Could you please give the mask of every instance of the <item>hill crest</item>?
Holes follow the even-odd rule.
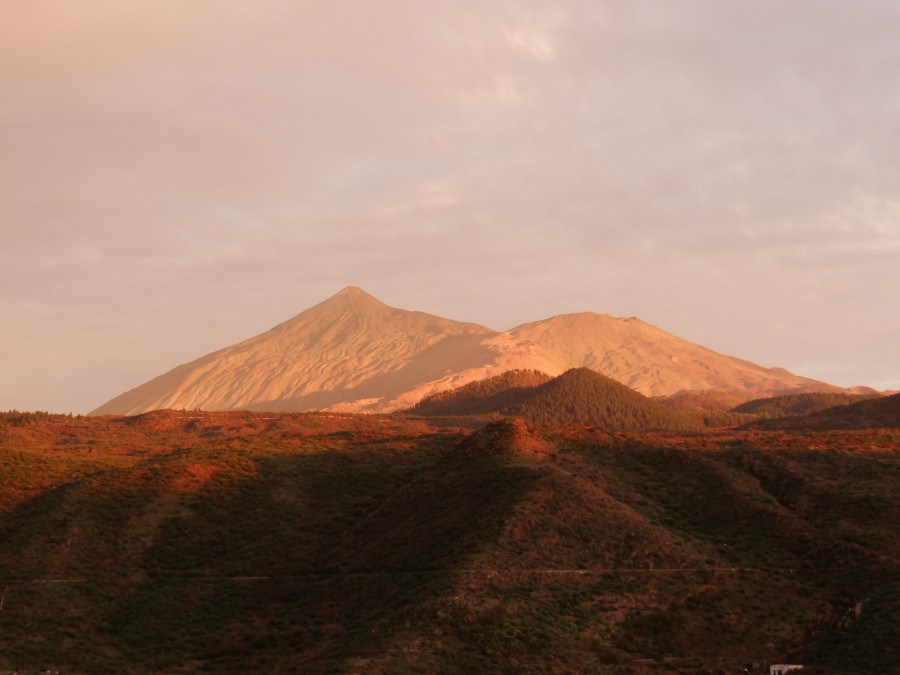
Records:
[[[583,424],[600,427],[608,431],[699,430],[705,426],[699,415],[673,409],[660,402],[650,399],[620,383],[588,368],[571,368],[555,378],[548,378],[542,374],[526,371],[514,371],[463,386],[453,391],[429,397],[410,409],[410,413],[434,417],[478,415],[519,417],[529,422],[547,425]]]
[[[839,405],[805,415],[758,420],[742,427],[749,429],[805,431],[854,430],[886,428],[900,429],[900,394],[873,398],[868,398],[844,405]]]

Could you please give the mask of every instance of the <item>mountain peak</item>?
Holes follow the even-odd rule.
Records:
[[[359,287],[354,285],[348,285],[325,301],[327,301],[338,299],[345,299],[349,300],[358,299],[364,299],[381,303],[379,300]]]
[[[348,285],[341,290],[332,297],[348,296],[365,296],[372,297],[372,296],[359,287],[354,285]]]
[[[726,389],[761,395],[826,385],[712,352],[635,319],[621,319],[590,313],[571,314],[522,325],[501,334],[484,327],[390,306],[351,284],[317,305],[261,334],[178,367],[102,405],[93,414],[135,413],[158,408],[250,409],[276,411],[322,408],[345,411],[389,411],[412,405],[424,396],[510,370],[539,370],[552,376],[583,365],[648,395],[668,395],[681,390]]]
[[[349,311],[354,314],[359,315],[380,314],[392,308],[357,286],[349,285],[316,306],[320,310],[337,310],[343,312]]]

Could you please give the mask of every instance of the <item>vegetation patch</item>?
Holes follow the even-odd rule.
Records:
[[[900,439],[889,429],[841,431],[609,432],[595,426],[502,419],[484,426],[392,416],[183,412],[171,410],[124,419],[15,414],[6,418],[0,450],[0,671],[105,673],[186,672],[498,672],[697,673],[740,672],[747,664],[780,661],[804,663],[810,673],[890,672],[896,661],[900,535]]]

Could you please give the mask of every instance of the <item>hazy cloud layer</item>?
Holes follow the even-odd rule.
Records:
[[[880,1],[594,0],[555,2],[206,0],[33,0],[4,4],[0,28],[0,281],[7,290],[0,300],[0,408],[87,409],[177,364],[261,331],[354,282],[391,304],[503,328],[561,312],[586,310],[636,316],[717,350],[839,384],[900,388],[900,160],[900,5]]]

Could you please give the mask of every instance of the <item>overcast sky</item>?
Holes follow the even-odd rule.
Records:
[[[2,0],[0,21],[0,408],[83,412],[179,364],[261,332],[354,283],[391,305],[503,328],[561,313],[587,310],[641,319],[723,353],[838,384],[900,387],[900,3],[876,0],[162,0]]]

